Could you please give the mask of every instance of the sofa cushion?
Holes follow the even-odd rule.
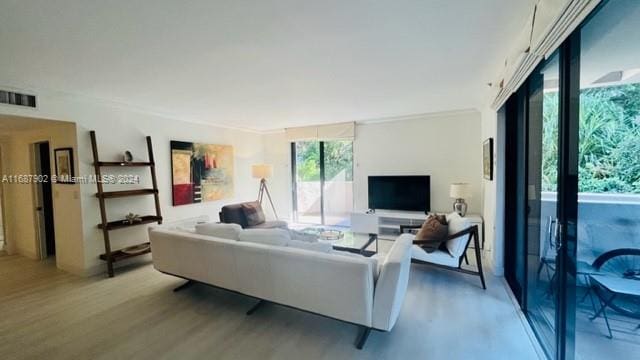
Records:
[[[447,251],[437,250],[431,253],[428,253],[415,244],[412,248],[412,258],[418,260],[435,264],[451,267],[457,268],[459,265],[459,258],[455,258],[450,255]]]
[[[448,234],[451,235],[464,230],[471,226],[470,221],[466,218],[461,217],[456,211],[447,215],[448,229]],[[463,255],[469,236],[470,235],[466,234],[453,239],[447,241],[446,246],[448,251],[453,257],[458,258]]]
[[[261,205],[259,202],[255,201],[256,202],[249,202],[241,204],[244,214],[245,218],[249,227],[253,227],[260,224],[264,223],[266,219]]]
[[[238,240],[240,232],[242,232],[242,228],[240,225],[233,223],[228,224],[224,223],[220,223],[208,222],[210,223],[198,224],[195,227],[195,233],[203,235],[213,236],[214,237],[233,240]]]
[[[319,237],[317,235],[311,234],[296,230],[292,229],[290,229],[291,239],[295,240],[314,243],[319,241]]]
[[[282,246],[286,246],[291,240],[290,234],[288,230],[280,229],[246,229],[241,232],[239,236],[239,241],[244,242],[250,242],[263,244],[270,245]]]
[[[296,240],[291,239],[287,244],[288,247],[320,252],[324,253],[328,253],[332,251],[333,247],[330,243],[322,242],[311,242]]]
[[[254,226],[249,226],[249,228],[256,229],[271,229],[275,228],[288,229],[288,224],[286,221],[278,220],[270,220]]]

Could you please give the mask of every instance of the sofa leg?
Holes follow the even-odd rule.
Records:
[[[371,331],[371,328],[367,327],[361,327],[362,331],[359,336],[357,340],[356,347],[359,350],[363,349],[364,346],[368,338]]]
[[[187,280],[186,282],[179,286],[173,289],[173,292],[177,292],[182,290],[194,284],[194,282],[190,280]]]
[[[264,300],[259,300],[253,307],[246,312],[246,315],[249,316],[253,314],[256,311],[263,305],[267,302]]]

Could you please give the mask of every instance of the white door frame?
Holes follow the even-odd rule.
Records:
[[[0,228],[2,232],[2,236],[4,243],[3,251],[8,252],[8,243],[9,243],[7,234],[9,233],[7,229],[8,223],[6,219],[5,204],[5,182],[0,180]],[[6,174],[5,167],[6,162],[5,159],[5,150],[4,152],[5,145],[0,142],[0,176],[4,175]]]

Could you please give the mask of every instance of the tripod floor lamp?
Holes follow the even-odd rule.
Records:
[[[258,201],[262,205],[263,198],[266,193],[273,211],[275,218],[278,219],[277,213],[270,194],[266,183],[266,179],[272,176],[273,172],[273,168],[271,165],[263,164],[258,164],[256,165],[252,165],[252,174],[253,178],[260,179],[260,185],[258,195]]]

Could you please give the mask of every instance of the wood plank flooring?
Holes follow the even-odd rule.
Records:
[[[1,256],[0,261],[0,355],[3,359],[514,359],[537,359],[536,353],[500,279],[489,276],[487,292],[479,288],[479,278],[413,264],[409,288],[399,320],[391,333],[373,332],[363,350],[359,351],[354,347],[357,331],[355,326],[271,304],[264,306],[251,316],[244,314],[256,301],[250,298],[197,284],[176,294],[171,290],[185,281],[156,272],[150,264],[120,269],[114,279],[104,277],[80,278],[56,269],[52,261],[38,262],[17,256]]]

